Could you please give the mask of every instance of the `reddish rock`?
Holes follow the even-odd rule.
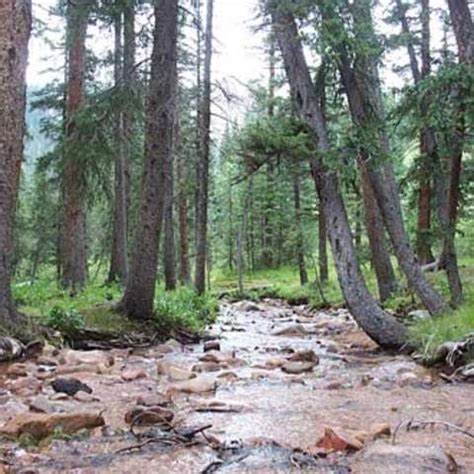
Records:
[[[195,372],[200,373],[211,372],[215,372],[228,367],[224,364],[222,365],[218,363],[214,362],[204,362],[196,364],[192,367],[192,371]]]
[[[188,370],[174,365],[164,361],[163,362],[159,362],[157,366],[158,374],[165,375],[172,381],[182,381],[189,380],[196,377],[196,374]]]
[[[7,374],[8,376],[21,377],[25,377],[29,374],[28,373],[27,365],[22,363],[17,363],[10,365],[7,370]]]
[[[156,406],[164,406],[169,403],[169,399],[165,395],[156,393],[156,394],[141,395],[137,398],[136,403],[138,405],[147,407]]]
[[[310,449],[311,453],[323,452],[346,451],[357,451],[363,448],[363,443],[349,434],[341,430],[336,430],[332,428],[326,427],[324,431],[324,435],[320,438],[315,447]]]
[[[83,412],[79,413],[38,414],[32,413],[21,414],[14,417],[7,422],[0,430],[0,435],[10,436],[16,438],[24,434],[28,434],[37,439],[44,438],[53,434],[56,429],[60,428],[63,433],[70,434],[74,433],[82,429],[91,429],[97,427],[103,426],[105,423],[104,419],[100,413],[94,413]]]
[[[281,369],[286,373],[291,374],[300,374],[306,372],[311,372],[314,368],[316,364],[312,362],[292,362],[290,361],[285,364]]]
[[[167,390],[167,394],[172,394],[178,392],[193,394],[207,393],[215,391],[217,385],[215,381],[211,379],[201,376],[185,381],[176,383],[169,386]]]
[[[147,374],[144,369],[125,368],[121,373],[121,377],[124,381],[128,381],[128,382],[140,379],[147,378]]]
[[[153,406],[151,407],[137,407],[133,408],[126,413],[124,419],[127,424],[136,424],[142,426],[148,425],[167,424],[171,423],[174,417],[174,413],[172,411],[161,406]]]
[[[300,350],[291,355],[288,359],[289,361],[296,362],[311,362],[315,364],[316,366],[319,362],[319,358],[316,353],[312,350]]]

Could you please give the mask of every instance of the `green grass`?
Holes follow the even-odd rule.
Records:
[[[35,320],[65,334],[71,334],[83,328],[119,334],[140,330],[140,325],[114,310],[114,304],[121,299],[122,291],[118,285],[110,285],[89,284],[81,292],[74,296],[61,289],[54,280],[43,278],[31,283],[22,283],[14,285],[13,293],[20,311]],[[198,296],[191,288],[181,288],[173,292],[167,292],[158,285],[155,296],[155,315],[154,322],[163,334],[168,334],[183,329],[191,331],[202,331],[208,323],[214,320],[217,314],[218,308],[217,300],[211,295]]]

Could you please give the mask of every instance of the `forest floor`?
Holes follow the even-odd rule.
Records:
[[[173,340],[147,349],[116,349],[109,351],[77,351],[47,347],[36,359],[0,366],[0,431],[4,436],[0,445],[0,472],[27,473],[182,473],[241,472],[410,473],[474,472],[474,413],[472,385],[446,382],[437,371],[423,368],[406,356],[382,352],[359,329],[345,310],[317,311],[305,305],[291,307],[278,299],[257,302],[222,303],[218,317],[201,344],[183,345]],[[74,377],[93,389],[91,394],[80,392],[73,396],[55,393],[50,383],[60,377]],[[71,433],[81,426],[96,428]],[[39,443],[31,434],[44,438]]]

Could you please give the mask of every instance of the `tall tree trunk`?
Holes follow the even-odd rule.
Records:
[[[294,204],[295,212],[295,222],[297,238],[296,239],[296,253],[299,272],[300,282],[302,286],[307,284],[308,278],[305,261],[305,255],[304,236],[302,220],[301,201],[300,179],[299,172],[299,168],[294,172],[293,183]]]
[[[64,214],[62,250],[62,275],[61,282],[64,288],[68,288],[73,294],[85,285],[87,276],[86,225],[85,202],[85,169],[81,159],[76,130],[76,115],[84,102],[85,88],[86,54],[85,44],[89,13],[89,2],[76,2],[68,1],[67,14],[67,61],[68,59],[66,110],[66,141],[63,171]]]
[[[211,111],[211,72],[212,50],[213,20],[213,8],[214,4],[213,0],[207,0],[204,71],[200,129],[199,174],[197,204],[196,229],[196,253],[195,286],[198,294],[204,294],[206,287],[207,236],[208,218],[209,171],[210,153],[210,133]]]
[[[191,280],[189,262],[189,241],[188,218],[188,211],[187,180],[187,170],[184,151],[180,149],[177,154],[177,168],[178,198],[179,241],[179,280],[182,285],[189,285]],[[179,122],[177,119],[177,137],[179,134]],[[176,138],[176,144],[180,143],[180,139]]]
[[[165,195],[164,200],[164,266],[165,288],[168,291],[175,290],[177,282],[176,275],[176,249],[174,231],[173,208],[174,184],[174,175],[173,154],[171,153],[166,156],[163,172],[164,178],[164,191]]]
[[[125,286],[128,270],[127,247],[127,211],[128,199],[127,194],[126,153],[124,139],[124,134],[125,130],[124,123],[124,111],[119,109],[116,114],[115,121],[114,139],[115,143],[114,184],[114,217],[112,241],[112,250],[110,266],[108,278],[108,282],[118,281]],[[122,89],[124,78],[123,50],[122,41],[122,31],[123,13],[120,11],[115,19],[115,33],[114,74],[115,86],[118,90]]]
[[[455,35],[458,48],[459,61],[464,64],[473,65],[474,63],[474,27],[468,0],[447,0],[451,21]]]
[[[319,208],[318,211],[318,253],[319,275],[320,280],[323,284],[328,282],[329,278],[328,262],[327,249],[327,231],[326,220],[324,212],[322,200],[318,199]]]
[[[411,248],[404,224],[399,194],[392,163],[386,159],[382,165],[380,159],[390,154],[389,143],[383,127],[384,122],[383,105],[376,63],[374,58],[367,54],[358,54],[352,64],[343,42],[333,45],[338,55],[339,67],[346,92],[353,122],[359,131],[371,134],[374,138],[373,143],[380,142],[369,150],[362,145],[359,157],[371,157],[370,163],[366,163],[367,175],[393,246],[400,266],[407,278],[409,285],[416,293],[431,314],[439,314],[447,307],[441,297],[427,280]],[[352,6],[353,20],[358,26],[359,40],[370,43],[374,41],[370,11],[368,0],[360,0]]]
[[[375,271],[380,299],[383,302],[389,298],[396,291],[398,287],[386,242],[384,232],[383,220],[367,175],[366,166],[359,166],[361,177],[366,226],[371,254],[372,264]]]
[[[271,157],[266,164],[266,181],[267,189],[265,195],[264,216],[262,229],[263,235],[263,247],[262,262],[264,267],[271,268],[274,264],[274,231],[272,217],[275,205],[274,199],[275,187],[275,167]],[[275,81],[276,63],[275,52],[276,46],[272,31],[269,40],[269,71],[268,94],[268,109],[267,114],[270,119],[274,117],[275,101]]]
[[[142,180],[142,189],[133,256],[131,260],[129,277],[121,306],[123,311],[132,319],[142,320],[151,316],[153,311],[153,303],[157,273],[159,236],[162,226],[164,207],[164,168],[169,155],[173,153],[173,143],[176,103],[177,71],[177,44],[178,0],[155,0],[154,4],[155,22],[151,68],[151,74],[146,109],[145,151]]]
[[[434,149],[430,149],[430,141],[433,134],[431,129],[425,126],[420,131],[420,154],[419,177],[417,234],[416,251],[420,264],[430,264],[434,259],[431,248],[431,233],[432,167],[435,160]],[[407,7],[401,0],[397,0],[397,10],[403,33],[407,40],[407,50],[410,60],[410,65],[415,85],[431,73],[430,44],[430,9],[429,0],[421,0],[422,11],[421,16],[422,29],[421,50],[421,73],[419,66],[411,33],[406,13]],[[421,114],[427,114],[427,104],[423,104]]]
[[[358,263],[347,216],[335,173],[326,167],[318,156],[312,160],[312,171],[322,203],[339,280],[349,310],[363,330],[382,347],[400,348],[406,343],[406,332],[404,326],[380,308],[368,290]],[[320,156],[325,157],[330,149],[326,125],[304,56],[301,42],[293,16],[283,10],[282,4],[270,1],[272,19],[284,61],[286,73],[289,81],[295,108],[302,119],[306,121],[311,131]]]
[[[22,320],[16,310],[11,291],[12,270],[11,263],[13,248],[13,232],[19,187],[21,164],[23,157],[23,142],[25,131],[25,118],[26,92],[25,75],[28,56],[28,45],[31,28],[31,2],[28,0],[0,1],[0,159],[0,327],[9,330],[18,330]]]

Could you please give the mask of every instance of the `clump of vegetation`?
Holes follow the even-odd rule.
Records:
[[[158,290],[155,296],[155,322],[160,329],[162,333],[171,333],[178,330],[185,329],[198,332],[202,331],[207,325],[215,321],[218,311],[218,304],[216,298],[208,294],[198,295],[194,290],[184,287],[172,292],[167,292],[161,289]]]
[[[451,313],[447,313],[442,316],[417,322],[410,327],[410,335],[412,343],[426,359],[432,358],[442,344],[449,342],[454,342],[463,340],[468,335],[474,333],[474,298],[473,298],[459,309]],[[474,354],[471,354],[471,360],[474,360]]]
[[[45,325],[63,334],[69,335],[74,334],[83,329],[86,325],[83,315],[74,307],[72,306],[68,308],[63,308],[59,306],[54,306],[46,317],[42,318]]]

